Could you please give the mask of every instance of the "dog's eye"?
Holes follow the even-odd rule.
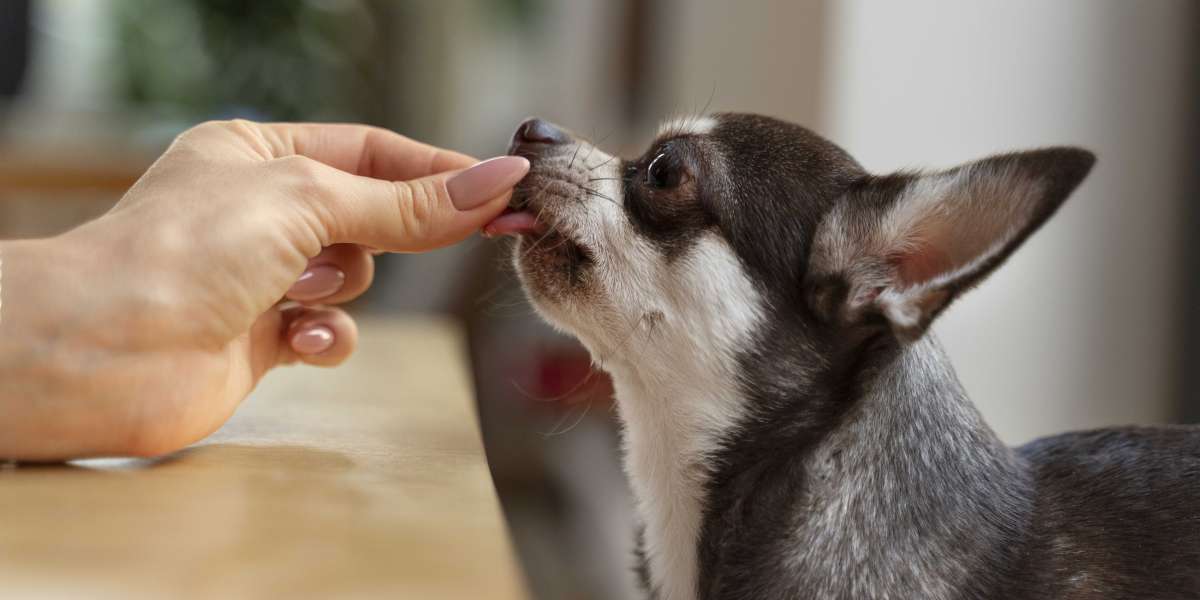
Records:
[[[682,178],[682,169],[668,152],[661,152],[651,162],[646,171],[646,184],[652,188],[661,189],[672,188],[678,186]]]

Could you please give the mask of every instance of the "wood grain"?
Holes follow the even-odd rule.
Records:
[[[104,459],[53,466],[8,466],[0,472],[0,595],[7,597],[173,598],[254,597],[524,598],[526,594],[484,456],[458,329],[447,321],[414,319],[364,321],[359,352],[345,366],[330,371],[296,366],[271,374],[224,428],[198,445],[158,460]]]

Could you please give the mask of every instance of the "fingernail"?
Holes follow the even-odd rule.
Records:
[[[301,330],[293,335],[291,339],[291,346],[298,354],[312,355],[319,354],[331,348],[334,342],[334,335],[331,329],[325,326],[318,326]]]
[[[481,205],[487,201],[498,196],[512,187],[523,178],[530,168],[529,161],[523,157],[511,156],[502,156],[483,161],[449,178],[445,184],[453,204],[460,211],[470,210]]]
[[[345,275],[342,270],[332,265],[315,265],[304,271],[286,294],[290,299],[303,301],[316,300],[330,296],[341,290],[345,282]]]

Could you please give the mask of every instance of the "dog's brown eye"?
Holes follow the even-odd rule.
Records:
[[[658,154],[651,162],[647,169],[646,176],[646,182],[648,186],[658,189],[672,188],[678,186],[682,177],[682,170],[672,156],[666,152]]]

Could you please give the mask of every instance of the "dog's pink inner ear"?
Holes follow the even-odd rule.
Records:
[[[925,283],[951,270],[954,266],[948,254],[929,242],[923,240],[910,246],[905,252],[893,255],[889,261],[896,270],[897,286],[901,289]]]
[[[921,218],[889,257],[889,261],[895,270],[896,288],[903,289],[930,282],[939,277],[957,276],[956,272],[985,257],[1008,242],[1014,233],[1010,219],[1026,219],[1028,210],[1018,199],[998,198],[982,198],[972,195],[968,188],[958,196],[949,196],[935,205],[931,206],[932,210]]]

